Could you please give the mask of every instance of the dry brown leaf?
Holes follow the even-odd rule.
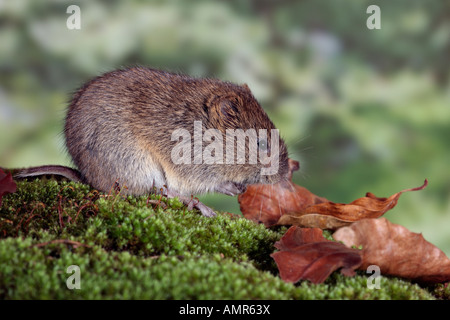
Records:
[[[267,228],[276,224],[281,216],[289,212],[299,212],[312,205],[323,202],[328,200],[324,198],[316,196],[305,188],[288,181],[272,185],[262,184],[252,185],[248,186],[246,191],[238,197],[242,214],[248,219],[258,223],[263,223]],[[297,161],[289,159],[289,165],[291,177],[293,172],[298,170],[299,165]]]
[[[314,283],[321,283],[326,280],[331,273],[340,268],[342,274],[349,276],[354,276],[354,271],[361,263],[361,258],[359,250],[351,249],[340,243],[327,240],[322,236],[322,230],[317,228],[299,228],[293,225],[280,240],[274,246],[281,251],[273,253],[271,256],[275,261],[278,267],[281,279],[285,281],[294,283],[300,280],[308,280]]]
[[[0,206],[2,202],[2,197],[7,194],[16,192],[17,188],[16,183],[13,181],[11,173],[6,174],[1,168],[0,171]]]
[[[429,182],[425,180],[423,186],[403,190],[394,194],[388,198],[378,197],[369,192],[364,196],[348,204],[331,202],[325,198],[315,195],[305,188],[295,184],[291,180],[293,172],[297,170],[299,165],[297,161],[289,159],[290,175],[290,180],[271,185],[258,184],[249,186],[246,191],[238,197],[242,214],[248,219],[258,223],[262,223],[267,227],[275,225],[296,225],[302,227],[308,227],[334,230],[365,218],[376,218],[381,216],[396,205],[401,194],[408,191],[423,190]]]
[[[335,230],[341,227],[350,225],[353,221],[347,221],[334,217],[330,215],[322,214],[307,214],[303,215],[295,213],[288,213],[281,216],[277,223],[277,224],[282,225],[295,225],[300,227],[311,228],[315,228]]]
[[[354,246],[362,246],[362,263],[360,268],[365,270],[370,265],[378,265],[382,275],[388,275],[397,276],[414,280],[418,282],[431,283],[450,282],[450,260],[442,251],[432,244],[425,240],[421,234],[415,233],[410,231],[404,227],[390,222],[384,218],[377,219],[364,219],[354,223],[350,226],[339,229],[333,235],[334,239],[341,241],[349,247]]]
[[[283,251],[295,250],[297,247],[306,243],[312,243],[317,242],[330,241],[323,237],[323,231],[318,228],[300,228],[296,226],[291,226],[288,230],[274,245],[278,250]]]
[[[283,225],[297,225],[303,227],[317,227],[323,229],[337,229],[341,227],[349,225],[354,222],[366,218],[377,218],[381,216],[396,205],[401,194],[405,192],[421,190],[427,186],[428,182],[426,179],[423,185],[419,187],[402,190],[387,198],[377,197],[373,194],[368,192],[365,197],[360,198],[348,204],[329,202],[323,202],[315,205],[311,205],[300,211],[295,211],[286,213],[280,217],[278,224]]]
[[[331,214],[338,219],[346,221],[357,221],[366,218],[377,218],[381,216],[386,212],[391,209],[397,204],[398,200],[402,193],[410,191],[416,191],[424,189],[427,185],[429,181],[425,180],[423,185],[419,187],[406,189],[396,193],[387,198],[377,197],[370,192],[366,193],[366,196],[355,200],[349,204],[346,204],[329,202],[311,206],[307,208],[303,211],[303,214]]]

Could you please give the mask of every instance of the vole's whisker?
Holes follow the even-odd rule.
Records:
[[[291,190],[290,190],[293,194],[294,198],[299,202],[301,201],[301,199],[297,192],[296,192],[295,188],[295,184],[291,181],[289,181],[289,183]]]
[[[299,150],[300,153],[302,153],[302,152],[314,149],[314,146],[309,146],[307,147],[306,147],[302,149]]]
[[[303,141],[311,137],[311,134],[308,134],[301,138],[296,141],[295,141],[290,145],[294,146]]]
[[[253,196],[250,204],[250,208],[252,206],[256,196],[257,193],[258,195],[258,192],[254,192],[256,193],[253,193]],[[258,189],[257,191],[259,191]]]
[[[295,185],[292,181],[288,181],[288,190],[291,192],[295,192]]]
[[[279,210],[279,213],[280,217],[282,215],[282,211],[280,197],[277,197],[278,206]],[[281,197],[284,197],[284,193],[282,191],[281,193]],[[272,188],[273,190],[273,186],[272,184]]]
[[[261,221],[262,213],[262,206],[264,201],[260,201],[260,207],[258,221]],[[260,189],[264,186],[262,185],[258,185],[258,189],[259,187]]]

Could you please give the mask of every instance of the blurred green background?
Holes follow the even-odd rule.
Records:
[[[0,166],[12,168],[48,164],[72,165],[65,150],[62,129],[66,106],[72,92],[91,77],[119,67],[142,65],[199,76],[215,77],[238,83],[247,83],[280,130],[288,145],[291,157],[301,162],[301,170],[294,175],[295,182],[334,202],[350,202],[370,191],[379,196],[388,196],[403,189],[420,186],[427,177],[430,184],[425,190],[403,194],[397,206],[386,215],[391,221],[401,224],[415,232],[422,232],[426,238],[450,255],[450,169],[450,83],[449,79],[450,33],[450,1],[350,1],[335,0],[281,1],[50,1],[0,0]],[[214,208],[239,213],[238,199],[213,195],[201,198]],[[366,27],[367,7],[375,3],[381,8],[381,30],[370,30]],[[73,3],[81,7],[81,30],[68,30],[66,8]]]

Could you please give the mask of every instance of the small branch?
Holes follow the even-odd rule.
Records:
[[[39,247],[43,247],[47,245],[57,243],[61,243],[69,245],[71,245],[75,248],[81,246],[90,248],[90,246],[79,242],[65,239],[56,239],[58,240],[53,240],[46,242],[36,244],[31,246],[32,247],[34,246]]]

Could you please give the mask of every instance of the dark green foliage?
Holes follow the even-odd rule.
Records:
[[[220,213],[216,218],[205,218],[195,211],[189,211],[176,199],[160,198],[159,194],[148,197],[124,197],[117,193],[101,194],[82,184],[40,180],[32,182],[18,182],[18,191],[5,197],[0,212],[0,299],[329,299],[433,299],[432,294],[416,285],[397,279],[381,278],[381,290],[366,289],[367,277],[362,273],[350,279],[336,273],[323,284],[316,285],[306,282],[295,285],[285,283],[278,277],[274,263],[270,256],[274,249],[273,245],[287,229],[281,228],[270,230],[240,217]],[[68,289],[65,282],[72,273],[67,273],[67,268],[72,265],[80,266],[81,289]],[[436,294],[443,299],[449,296],[438,288]],[[163,205],[146,200],[160,200],[168,206],[163,210]]]

